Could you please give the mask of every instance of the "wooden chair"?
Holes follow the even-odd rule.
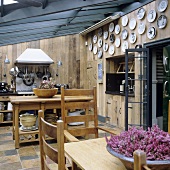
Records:
[[[62,120],[58,120],[57,122],[57,126],[51,124],[45,121],[43,117],[44,117],[43,112],[41,109],[38,113],[39,115],[39,130],[40,148],[40,152],[41,166],[41,170],[50,170],[50,167],[48,163],[47,164],[48,159],[52,160],[53,162],[57,164],[58,170],[63,170],[68,169],[66,166],[66,159],[64,153],[64,136],[68,137],[67,140],[71,139],[73,141],[79,141],[67,132],[65,136],[64,134],[64,125]],[[52,147],[52,145],[48,144],[46,140],[50,138],[52,138],[57,140],[57,149]]]
[[[133,154],[134,158],[134,170],[152,170],[147,166],[146,161],[146,153],[145,152],[140,150],[136,150]]]
[[[66,130],[74,136],[76,137],[80,136],[84,136],[87,139],[90,134],[93,134],[97,139],[98,135],[98,131],[99,129],[106,132],[114,134],[120,134],[120,130],[118,133],[114,130],[110,130],[106,128],[100,127],[98,125],[97,103],[97,91],[96,87],[93,87],[93,89],[64,89],[64,87],[61,87],[61,111],[62,119],[64,122],[64,129]],[[72,115],[67,114],[71,111],[75,111],[77,110],[83,110],[85,114],[73,115]],[[70,123],[74,123],[75,122],[83,122],[84,124],[80,126],[69,126]],[[68,100],[67,97],[71,97],[76,98],[77,96],[77,100]],[[86,100],[85,99],[86,97],[90,98]]]

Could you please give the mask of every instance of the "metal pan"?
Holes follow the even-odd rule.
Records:
[[[42,78],[43,77],[43,73],[40,71],[39,70],[39,66],[38,68],[38,72],[36,72],[36,74],[38,78]]]

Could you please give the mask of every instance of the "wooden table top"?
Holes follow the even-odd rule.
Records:
[[[113,156],[107,151],[106,146],[107,145],[105,139],[106,138],[97,138],[95,139],[91,139],[78,142],[66,143],[65,144],[65,151],[68,156],[79,166],[84,170],[127,170],[119,159]]]
[[[33,102],[50,102],[61,101],[61,95],[56,95],[51,98],[40,98],[36,96],[10,96],[10,99],[11,103],[18,103]],[[72,96],[66,97],[68,96],[64,97],[67,99],[65,100],[72,101],[90,100],[93,98],[89,96]]]

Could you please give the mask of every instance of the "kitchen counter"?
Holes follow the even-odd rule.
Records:
[[[0,96],[17,96],[19,94],[10,92],[8,93],[0,93]]]

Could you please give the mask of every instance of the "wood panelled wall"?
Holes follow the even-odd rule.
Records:
[[[11,75],[9,74],[9,70],[13,67],[14,67],[15,60],[26,50],[24,49],[31,48],[36,48],[41,49],[54,60],[54,64],[50,64],[50,70],[57,83],[67,83],[72,88],[79,88],[80,86],[80,43],[79,36],[78,34],[76,35],[72,35],[53,38],[49,39],[45,39],[36,41],[28,42],[0,47],[0,81],[4,81],[9,83],[10,84],[11,79]],[[4,65],[5,67],[4,62],[6,55],[10,61],[10,64],[6,64],[7,69],[6,70],[6,77],[4,77],[5,72]],[[58,61],[62,61],[62,66],[61,66],[57,68],[57,63]],[[58,76],[56,76],[56,73],[58,73]]]

